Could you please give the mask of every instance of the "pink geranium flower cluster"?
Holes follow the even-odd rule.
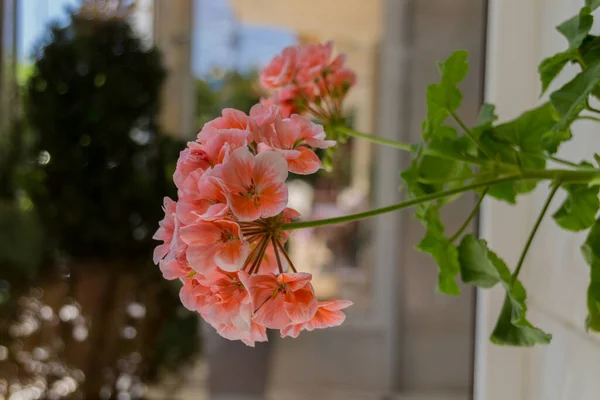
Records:
[[[180,155],[173,179],[178,189],[178,200],[164,199],[165,216],[154,238],[164,242],[155,249],[154,258],[166,279],[180,279],[183,283],[180,293],[181,302],[189,309],[196,311],[225,338],[242,341],[248,345],[267,340],[266,329],[278,329],[282,337],[296,337],[300,331],[340,325],[345,317],[341,310],[352,303],[345,301],[333,300],[318,302],[311,284],[311,274],[297,272],[284,247],[289,235],[283,227],[299,214],[287,206],[288,192],[286,181],[289,172],[300,174],[313,174],[322,166],[313,149],[332,147],[336,142],[327,140],[323,128],[300,115],[283,116],[277,106],[257,104],[252,108],[249,115],[235,109],[225,109],[220,117],[206,124],[196,137]]]
[[[294,46],[285,48],[282,53],[273,58],[260,75],[261,82],[266,88],[274,90],[271,97],[262,100],[262,104],[277,104],[280,108],[282,115],[287,116],[294,114],[309,114],[323,121],[333,121],[341,118],[342,103],[349,90],[356,82],[356,77],[354,72],[344,66],[345,56],[341,54],[332,59],[332,41],[325,44],[310,44],[304,47]]]

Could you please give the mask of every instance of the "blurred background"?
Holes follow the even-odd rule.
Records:
[[[289,250],[298,268],[313,274],[318,297],[338,296],[355,302],[343,327],[303,334],[296,340],[275,338],[253,349],[222,339],[178,302],[178,283],[164,280],[150,260],[164,196],[176,196],[171,177],[180,149],[227,106],[246,111],[266,94],[257,82],[257,71],[286,46],[334,40],[336,52],[344,52],[359,81],[349,95],[346,110],[355,129],[413,143],[419,139],[427,85],[437,80],[436,61],[445,59],[455,48],[469,50],[471,71],[463,86],[462,118],[472,123],[484,98],[497,103],[501,117],[508,118],[540,101],[535,69],[538,60],[563,44],[550,33],[553,26],[578,10],[579,1],[453,0],[0,0],[0,400],[59,399],[341,399],[593,399],[597,383],[586,378],[591,371],[600,371],[599,361],[571,359],[568,374],[561,367],[537,370],[546,360],[558,363],[580,343],[582,353],[599,355],[596,339],[582,339],[583,321],[564,322],[575,308],[585,311],[585,299],[550,315],[534,304],[531,312],[567,335],[549,350],[498,350],[487,345],[487,335],[502,298],[496,293],[478,296],[467,286],[458,298],[435,294],[436,268],[428,257],[412,249],[424,234],[420,225],[402,212],[366,222],[298,231],[292,237]],[[337,150],[332,171],[290,181],[290,204],[306,219],[327,218],[401,201],[399,170],[410,161],[406,154],[351,140]],[[542,195],[518,207],[512,231],[506,232],[505,205],[485,204],[480,233],[511,256],[520,250],[519,231],[528,232],[531,211],[543,200]],[[573,293],[584,293],[585,266],[570,244],[547,226],[561,259],[572,259],[582,283],[572,286]],[[454,203],[445,216],[448,230],[454,231],[470,212],[475,200],[467,196]],[[547,385],[565,390],[584,379],[591,387],[579,397],[556,397]],[[556,257],[539,247],[534,261],[556,263]],[[575,154],[587,145],[583,143],[566,150]],[[576,337],[568,337],[575,323]],[[553,282],[563,279],[557,270]]]

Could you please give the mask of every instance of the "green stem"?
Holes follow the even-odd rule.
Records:
[[[379,144],[406,151],[414,151],[416,146],[409,144],[386,139],[373,135],[366,134],[358,132],[343,126],[336,126],[334,129],[349,136],[366,140]],[[471,157],[445,153],[434,149],[424,148],[422,151],[423,154],[440,158],[467,163],[484,167],[490,167],[494,162],[486,160],[477,159]],[[580,165],[557,157],[525,152],[523,153],[529,156],[552,161],[567,166],[584,170],[589,170],[593,168]],[[517,167],[514,165],[497,161],[496,164],[514,169]]]
[[[597,109],[590,105],[589,99],[587,99],[586,102],[586,106],[587,110],[592,111],[590,112],[599,113],[600,115],[600,109]]]
[[[309,221],[290,223],[283,226],[283,230],[292,230],[330,225],[334,224],[350,222],[379,215],[409,207],[422,203],[446,197],[479,188],[522,179],[522,175],[510,175],[504,177],[478,182],[457,188],[439,192],[402,202],[392,205],[364,212],[333,218]]]
[[[396,141],[379,137],[375,135],[371,135],[358,132],[344,126],[337,126],[333,128],[341,133],[345,134],[352,137],[363,139],[379,144],[405,151],[413,152],[417,149],[415,145]],[[433,149],[427,148],[422,148],[422,154],[455,161],[467,163],[480,166],[486,166],[490,165],[490,162],[486,160],[480,160],[472,157],[453,154],[451,154]]]
[[[591,116],[580,116],[576,118],[579,120],[589,120],[593,121],[600,122],[600,118],[595,117]]]
[[[471,212],[466,220],[457,231],[455,234],[450,237],[449,241],[452,243],[461,235],[468,226],[477,213],[483,200],[490,188],[488,185],[483,191],[478,201]]]
[[[396,141],[379,137],[374,135],[370,135],[358,132],[344,126],[335,126],[334,129],[349,136],[364,139],[375,143],[394,148],[402,150],[411,152],[414,150],[414,146],[410,144]]]
[[[592,180],[600,177],[600,170],[572,170],[551,169],[547,170],[524,170],[519,174],[514,174],[498,178],[477,182],[457,188],[439,192],[380,208],[360,213],[333,218],[309,221],[290,223],[283,226],[283,230],[292,230],[330,225],[355,221],[417,205],[429,201],[454,195],[482,187],[491,186],[502,183],[514,181],[537,180],[549,180],[574,183],[572,182],[586,183]]]
[[[459,124],[464,131],[471,139],[477,146],[486,157],[490,159],[492,158],[490,155],[479,140],[463,122],[454,111],[448,110],[453,119]]]
[[[526,256],[534,238],[541,223],[547,211],[554,196],[561,185],[563,180],[558,180],[547,198],[545,203],[528,238],[524,248],[517,263],[515,270],[512,276],[512,280],[511,284],[514,284],[519,274],[524,262]]]
[[[561,159],[557,157],[552,156],[548,156],[548,159],[554,162],[568,166],[575,168],[582,169],[589,169],[589,167],[587,167],[571,162],[567,160]]]

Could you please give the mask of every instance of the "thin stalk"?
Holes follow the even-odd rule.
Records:
[[[485,148],[479,140],[463,122],[454,111],[448,110],[453,119],[459,124],[464,131],[471,139],[477,146],[481,151],[487,158],[492,159],[492,158]]]
[[[276,239],[273,237],[271,237],[271,241],[274,249],[275,257],[276,255],[276,260],[278,267],[280,273],[283,273],[283,269],[280,257],[278,247],[277,249]]]
[[[242,270],[245,270],[252,262],[253,261],[256,254],[262,246],[264,239],[262,241],[255,246],[247,257],[244,263]]]
[[[589,100],[590,99],[586,100],[586,106],[587,110],[592,111],[590,112],[599,113],[600,115],[600,109],[594,108],[594,107],[590,105]]]
[[[472,157],[445,153],[434,149],[424,148],[422,154],[455,161],[463,162],[479,166],[486,167],[496,164],[510,168],[516,169],[515,165],[498,161],[493,161],[477,159]],[[336,126],[334,129],[349,136],[366,140],[379,144],[401,150],[413,152],[414,145],[382,138],[374,135],[364,134],[342,126]],[[590,169],[590,167],[583,166],[554,156],[524,152],[521,152],[529,156],[552,161],[563,165],[579,169]]]
[[[267,248],[270,241],[271,235],[269,235],[259,244],[260,248],[260,249],[247,275],[251,275],[259,270],[262,260]]]
[[[488,185],[483,191],[478,201],[471,212],[468,217],[454,235],[449,239],[451,243],[455,241],[464,231],[468,226],[477,213],[483,200],[490,188]]]
[[[549,156],[548,159],[554,162],[568,166],[575,168],[582,169],[589,169],[589,167],[587,167],[571,162],[567,160],[561,159],[553,156]]]
[[[526,256],[534,238],[541,223],[547,211],[554,196],[561,185],[563,181],[559,180],[554,186],[552,190],[547,198],[545,203],[528,238],[524,248],[517,263],[515,270],[512,276],[511,285],[515,282],[519,274],[524,262]]]
[[[370,135],[358,132],[348,128],[344,126],[336,126],[334,129],[343,133],[350,136],[363,139],[386,146],[402,150],[411,152],[414,150],[413,145],[407,143],[399,142],[392,140],[379,137],[374,135]]]
[[[477,182],[457,188],[439,192],[380,208],[360,213],[333,218],[309,221],[290,223],[283,226],[283,230],[292,230],[324,226],[328,225],[355,221],[417,205],[421,203],[438,199],[473,190],[481,187],[492,186],[500,183],[516,181],[535,180],[553,180],[563,182],[571,182],[588,183],[591,179],[600,177],[600,170],[570,170],[551,169],[547,170],[524,170],[519,174],[514,174],[498,178]]]
[[[577,117],[578,120],[589,120],[597,122],[600,122],[600,118],[595,117],[591,116],[584,116],[586,115]]]
[[[404,151],[413,152],[416,150],[414,145],[383,138],[375,135],[371,135],[358,132],[343,126],[336,126],[334,129],[349,136],[366,140],[379,144]],[[480,166],[488,166],[492,164],[490,161],[477,159],[472,157],[452,154],[428,148],[422,148],[422,154],[455,161],[462,162]]]
[[[521,175],[510,175],[505,177],[488,180],[475,183],[457,188],[439,192],[380,208],[364,212],[333,218],[309,221],[298,222],[286,224],[283,227],[284,230],[291,230],[323,226],[328,225],[356,221],[362,219],[367,218],[410,207],[418,204],[461,193],[482,187],[491,186],[501,183],[523,179]]]
[[[283,245],[278,241],[276,241],[276,243],[279,247],[282,253],[286,259],[289,265],[293,272],[297,272],[296,268],[294,266],[292,261],[286,251]]]

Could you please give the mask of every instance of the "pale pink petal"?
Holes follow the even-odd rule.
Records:
[[[306,147],[300,147],[296,149],[300,154],[300,156],[294,159],[290,160],[288,158],[288,165],[289,171],[296,174],[305,175],[312,174],[318,171],[322,166],[321,162],[317,155],[313,151]]]
[[[301,289],[308,285],[312,279],[312,275],[308,273],[299,272],[297,273],[290,273],[292,274],[287,273],[279,275],[277,278],[278,283],[285,284],[293,291],[296,291]]]
[[[170,260],[163,260],[159,263],[159,267],[164,278],[168,280],[172,280],[187,276],[191,271],[191,269],[187,261],[185,253],[184,253]]]
[[[290,324],[283,329],[280,330],[280,336],[283,338],[288,337],[297,338],[299,335],[301,331],[305,329],[306,325],[305,323],[300,323],[298,324]]]
[[[255,275],[249,276],[241,271],[238,274],[239,279],[249,293],[254,310],[258,309],[261,306],[273,295],[275,290],[279,285],[276,275],[267,274]]]
[[[307,287],[296,291],[288,291],[285,295],[285,302],[284,306],[287,314],[292,323],[296,324],[306,322],[312,319],[315,315],[317,311],[317,300],[312,289]]]
[[[215,242],[214,244],[206,245],[191,245],[187,248],[186,257],[191,268],[195,271],[204,274],[210,274],[216,272],[217,266],[215,263],[215,255],[219,248],[219,244]]]
[[[277,118],[279,118],[279,109],[275,104],[268,105],[264,105],[259,103],[253,106],[250,110],[249,114],[251,118],[255,120],[259,127],[262,127],[274,123]]]
[[[211,221],[199,221],[195,223],[184,227],[179,230],[181,238],[186,244],[191,245],[193,244],[198,245],[210,245],[220,240],[221,236],[221,230],[218,225]]]
[[[319,302],[319,306],[314,318],[310,321],[311,329],[320,329],[342,325],[346,317],[344,313],[341,310],[350,306],[353,302],[333,299],[325,302]]]
[[[268,340],[265,327],[258,324],[254,321],[252,321],[251,329],[248,336],[241,338],[242,342],[251,347],[254,347],[255,342],[267,342]]]
[[[207,220],[212,220],[218,218],[220,218],[226,216],[229,210],[227,204],[225,203],[221,203],[223,204],[216,204],[209,206],[205,213],[200,215],[201,218]]]
[[[245,195],[240,195],[229,193],[227,193],[228,203],[229,201],[229,207],[234,215],[242,222],[247,221],[252,221],[256,220],[261,217],[261,210],[257,206],[257,205],[252,197]]]
[[[257,187],[258,187],[267,182],[273,182],[271,181],[281,182],[286,180],[288,176],[287,164],[284,157],[276,152],[262,152],[254,157],[253,167],[251,171],[251,177],[254,181]]]
[[[226,271],[235,271],[242,267],[245,260],[249,252],[249,244],[240,240],[232,240],[228,242],[216,253],[214,258],[216,265]]]
[[[279,140],[279,144],[278,148],[285,150],[293,149],[296,143],[300,138],[300,131],[301,127],[292,119],[280,119],[275,121],[274,125],[277,136]]]
[[[281,294],[271,298],[264,303],[255,313],[254,320],[261,325],[271,329],[283,329],[290,323],[290,319],[287,314],[284,305],[284,298]]]
[[[300,217],[301,215],[298,211],[292,208],[286,207],[283,211],[282,215],[286,223],[290,222],[294,219]]]
[[[247,303],[243,303],[238,305],[238,311],[231,318],[231,323],[238,328],[245,331],[250,331],[252,322],[252,309],[251,304]]]
[[[288,189],[284,182],[270,184],[259,187],[260,215],[261,217],[266,218],[275,216],[281,213],[286,206],[288,201]]]
[[[222,164],[221,168],[215,169],[215,174],[220,178],[220,182],[227,192],[237,193],[238,192],[245,192],[247,187],[252,182],[252,174],[254,161],[254,157],[246,147],[236,149],[232,152],[226,164]]]
[[[339,310],[344,309],[353,305],[353,301],[343,300],[339,300],[336,298],[335,298],[328,300],[319,302],[319,307],[324,309],[331,310]]]
[[[153,260],[154,264],[158,264],[168,253],[170,248],[169,243],[164,243],[160,245],[159,245],[154,249],[153,256]]]

